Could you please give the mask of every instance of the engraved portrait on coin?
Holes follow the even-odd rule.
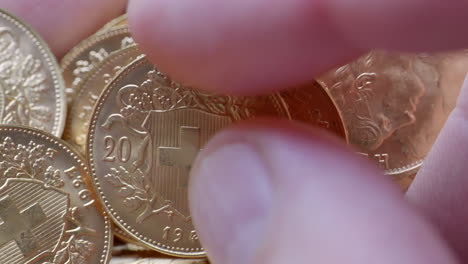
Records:
[[[458,94],[458,88],[441,86],[440,64],[441,60],[430,56],[396,54],[383,51],[372,51],[359,59],[335,70],[325,74],[319,78],[319,82],[328,89],[342,114],[350,143],[356,147],[358,151],[376,162],[384,169],[387,174],[397,175],[413,173],[421,164],[454,105],[453,100],[444,100],[454,94]],[[445,111],[436,111],[442,106],[446,107]]]
[[[89,161],[94,184],[106,209],[120,227],[142,243],[158,251],[172,255],[190,257],[199,257],[205,254],[192,223],[188,204],[187,189],[190,168],[197,154],[214,134],[234,122],[258,116],[290,117],[279,95],[256,97],[242,97],[218,96],[198,91],[184,86],[170,79],[142,57],[134,62],[121,72],[106,88],[98,100],[91,123],[88,144]]]
[[[111,225],[109,220],[97,206],[94,194],[87,188],[86,170],[80,158],[63,142],[39,131],[26,128],[6,126],[0,126],[0,263],[6,263],[24,264],[28,263],[47,264],[62,264],[73,263],[92,264],[96,263],[105,264],[109,262],[112,243]]]
[[[66,105],[64,91],[64,84],[54,56],[43,41],[29,28],[10,14],[0,11],[0,83],[4,96],[4,103],[0,112],[2,113],[0,123],[3,124],[28,126],[52,133],[56,136],[61,136],[64,126],[66,110]]]

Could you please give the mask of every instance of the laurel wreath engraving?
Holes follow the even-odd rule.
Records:
[[[52,262],[46,262],[43,264],[88,264],[90,257],[95,250],[95,244],[85,237],[94,236],[96,230],[89,229],[81,226],[81,225],[75,216],[77,209],[78,208],[74,207],[69,210],[67,217],[68,224],[72,226],[72,228],[69,228],[65,233],[70,237],[61,243],[61,244],[56,252]]]
[[[148,73],[148,79],[140,85],[129,84],[121,88],[118,93],[117,103],[120,108],[119,114],[111,114],[101,126],[105,129],[109,129],[116,123],[120,123],[132,133],[144,137],[137,151],[140,158],[133,162],[131,168],[117,167],[110,169],[110,173],[105,175],[105,180],[118,189],[118,194],[123,200],[124,205],[131,210],[136,210],[144,206],[144,210],[137,218],[137,223],[141,223],[151,216],[164,213],[171,219],[176,216],[187,222],[191,221],[191,217],[183,214],[176,209],[170,200],[165,199],[161,193],[153,187],[150,171],[153,165],[151,159],[145,154],[148,150],[152,140],[150,132],[142,126],[144,121],[152,111],[169,111],[179,109],[195,109],[209,113],[229,117],[236,120],[249,118],[256,111],[252,98],[240,97],[220,96],[205,94],[183,86],[157,70],[153,70]]]
[[[6,28],[0,28],[0,85],[4,87],[6,103],[5,110],[5,115],[2,119],[2,123],[9,124],[25,125],[40,129],[45,129],[45,123],[51,119],[52,113],[50,108],[39,104],[41,98],[41,94],[50,88],[46,83],[46,76],[41,61],[35,58],[30,54],[26,55],[21,52],[18,41],[10,30]]]
[[[9,178],[23,178],[36,179],[44,182],[45,185],[60,188],[64,186],[64,182],[61,178],[60,170],[55,170],[51,165],[50,167],[51,160],[46,158],[46,154],[47,150],[45,146],[34,142],[30,140],[29,145],[15,144],[11,137],[5,137],[3,141],[0,145],[0,181]]]
[[[35,179],[44,182],[44,186],[51,186],[57,188],[62,188],[65,184],[60,170],[56,170],[51,165],[52,159],[48,149],[43,145],[31,141],[26,145],[20,144],[16,144],[11,137],[5,137],[2,143],[0,143],[0,180],[4,180],[10,178],[22,178]],[[94,244],[84,237],[94,235],[95,231],[81,226],[75,215],[78,208],[74,207],[69,210],[66,217],[67,221],[67,230],[64,232],[70,237],[62,243],[59,250],[55,252],[55,256],[53,262],[47,262],[44,264],[86,264],[94,249]]]

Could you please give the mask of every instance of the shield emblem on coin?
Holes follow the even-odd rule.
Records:
[[[189,173],[192,164],[197,154],[214,134],[221,129],[229,125],[232,121],[230,117],[218,115],[195,109],[179,109],[168,111],[151,111],[142,125],[150,135],[152,144],[152,167],[149,175],[151,187],[156,193],[171,204],[173,210],[177,211],[181,215],[185,217],[189,217],[189,212],[187,192],[187,188]]]
[[[19,179],[8,179],[0,189],[0,262],[5,263],[13,263],[18,264],[29,263],[34,260],[40,260],[52,254],[60,243],[65,231],[65,219],[69,206],[69,198],[68,194],[54,188],[45,187],[43,183],[35,180]]]

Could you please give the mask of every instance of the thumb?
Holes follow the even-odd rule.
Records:
[[[342,263],[353,264],[372,263],[405,264],[458,263],[435,230],[418,214],[409,207],[396,187],[376,169],[332,139],[303,127],[285,122],[270,120],[243,125],[221,133],[206,147],[194,166],[190,188],[190,197],[193,219],[201,240],[214,264],[255,263]]]

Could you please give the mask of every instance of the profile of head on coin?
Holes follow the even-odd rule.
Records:
[[[109,263],[112,244],[111,221],[103,212],[97,202],[95,195],[89,188],[89,182],[86,168],[81,158],[63,141],[41,131],[23,127],[0,125],[0,220],[0,263],[63,264],[61,263],[105,264]]]
[[[425,88],[422,81],[414,71],[412,56],[389,56],[384,52],[373,51],[359,59],[321,77],[320,79],[329,90],[336,102],[341,107],[349,135],[349,142],[363,151],[371,151],[376,149],[397,130],[415,122],[414,114],[420,99],[424,94]]]
[[[66,104],[64,92],[64,83],[55,58],[44,41],[28,26],[17,18],[0,9],[0,86],[2,91],[0,109],[1,118],[0,124],[21,125],[32,127],[48,132],[56,136],[61,136],[65,125]]]
[[[350,142],[360,153],[374,161],[385,170],[386,174],[402,176],[414,174],[421,165],[437,136],[455,105],[465,74],[468,69],[468,56],[463,52],[457,52],[446,54],[402,54],[383,51],[374,51],[336,70],[325,74],[319,78],[319,82],[328,89],[339,110],[342,114]]]

